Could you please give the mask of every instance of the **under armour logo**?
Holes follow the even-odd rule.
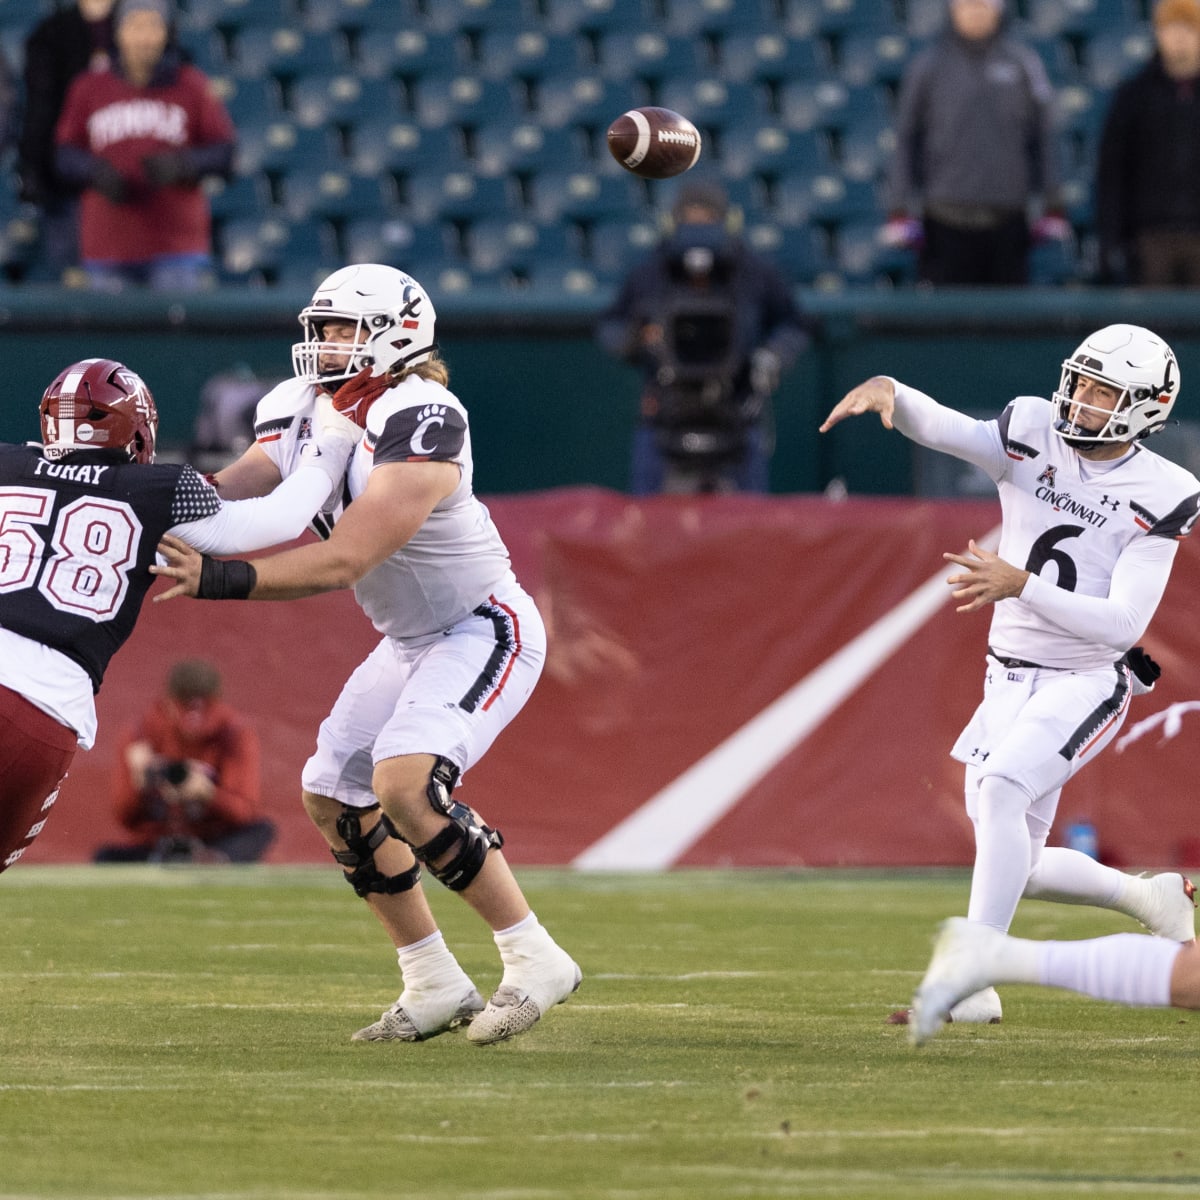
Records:
[[[1099,501],[1100,505],[1109,507],[1112,511],[1116,511],[1119,507],[1119,500],[1110,498],[1106,493]]]

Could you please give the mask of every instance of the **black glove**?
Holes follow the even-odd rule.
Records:
[[[165,152],[147,156],[142,159],[142,166],[148,181],[155,186],[189,185],[197,182],[198,175],[188,156],[182,152]]]
[[[1161,668],[1141,646],[1134,646],[1126,654],[1123,659],[1137,679],[1148,688],[1152,687],[1161,675]]]
[[[91,181],[91,187],[98,191],[113,203],[122,204],[127,200],[130,188],[127,182],[118,170],[108,161],[102,159],[97,161]]]

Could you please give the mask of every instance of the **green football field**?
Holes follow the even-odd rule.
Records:
[[[352,1200],[363,1196],[445,1200],[710,1200],[747,1197],[1164,1197],[1200,1195],[1200,1121],[1196,1107],[1200,1014],[1123,1009],[1029,986],[1005,988],[1002,1026],[952,1028],[919,1052],[885,1018],[908,998],[924,967],[937,919],[965,908],[965,873],[693,872],[614,877],[528,869],[518,873],[540,917],[585,969],[583,988],[523,1038],[478,1048],[454,1032],[418,1045],[350,1043],[350,1032],[375,1018],[399,990],[394,956],[367,911],[330,868],[17,868],[4,875],[0,1010],[0,1197],[182,1197],[211,1200]],[[434,885],[428,890],[449,941],[485,995],[499,978],[494,945],[465,905]],[[1013,931],[1034,936],[1083,937],[1135,927],[1115,914],[1027,902]]]

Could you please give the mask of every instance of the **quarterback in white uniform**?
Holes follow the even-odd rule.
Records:
[[[943,556],[963,569],[948,580],[962,613],[993,604],[983,700],[951,751],[965,766],[966,807],[975,829],[976,851],[967,920],[1006,932],[1022,896],[1111,908],[1133,916],[1156,934],[1181,942],[1195,938],[1192,883],[1177,873],[1135,878],[1098,863],[1079,851],[1045,846],[1063,785],[1117,736],[1134,690],[1151,688],[1159,669],[1135,644],[1149,624],[1164,592],[1179,541],[1192,530],[1200,504],[1200,480],[1145,448],[1141,439],[1165,425],[1179,392],[1180,372],[1172,351],[1160,338],[1140,327],[1113,324],[1089,336],[1063,365],[1060,385],[1052,400],[1017,396],[996,420],[976,421],[889,377],[871,378],[848,393],[820,427],[824,431],[851,415],[876,411],[885,425],[924,445],[976,464],[997,483],[1003,518],[999,550],[993,554],[971,542],[968,551]],[[961,1022],[995,1022],[1001,1015],[1000,999],[990,987],[957,1003],[949,1018]]]
[[[313,523],[325,540],[249,563],[203,560],[175,538],[163,544],[170,566],[159,571],[182,582],[169,593],[214,598],[289,599],[349,586],[383,639],[351,676],[318,734],[317,747],[302,773],[303,803],[357,893],[365,899],[396,945],[405,990],[378,1021],[353,1035],[358,1040],[419,1040],[465,1024],[470,1040],[487,1044],[523,1032],[578,988],[582,973],[532,914],[500,850],[502,836],[451,794],[461,773],[477,762],[531,694],[545,661],[545,631],[536,606],[513,576],[506,549],[487,511],[472,492],[473,467],[467,413],[446,385],[449,373],[435,352],[433,303],[418,282],[391,267],[363,264],[340,269],[322,283],[300,316],[306,339],[292,348],[295,376],[262,398],[256,416],[256,443],[215,481],[223,497],[263,495],[294,471],[314,430],[352,423],[362,434],[346,475],[344,492]],[[467,901],[491,927],[504,966],[500,984],[487,1005],[444,943],[418,881],[421,865]]]

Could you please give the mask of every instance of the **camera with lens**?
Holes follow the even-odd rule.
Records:
[[[158,765],[154,772],[154,780],[163,782],[173,787],[180,787],[190,774],[189,764],[183,760],[169,760]]]

